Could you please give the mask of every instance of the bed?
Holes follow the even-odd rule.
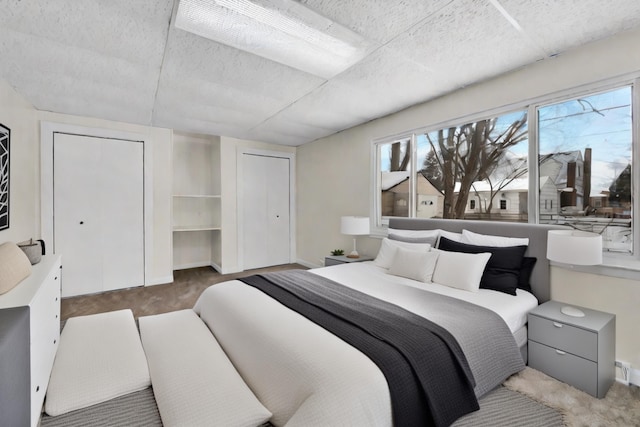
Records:
[[[545,258],[547,230],[559,227],[529,224],[417,219],[391,219],[388,238],[384,240],[376,261],[345,264],[302,272],[280,273],[220,283],[205,290],[193,310],[213,334],[214,339],[257,401],[255,425],[267,422],[277,426],[348,425],[384,426],[399,425],[449,425],[458,417],[474,410],[477,400],[523,367],[526,360],[526,313],[549,298],[549,265]],[[521,257],[536,258],[526,275],[529,291],[520,288],[497,291],[490,289],[466,289],[485,277],[489,260],[501,251],[489,253],[482,245],[499,248],[523,247]],[[378,353],[364,354],[372,346],[370,338],[359,338],[347,344],[355,329],[368,329],[371,324],[377,325],[369,333],[393,348],[410,347],[425,359],[422,353],[447,354],[446,360],[429,367],[395,367],[402,358],[414,360],[405,354],[389,360]],[[173,369],[150,360],[154,344],[149,337],[172,329],[165,316],[153,334],[145,331],[147,322],[140,318],[141,340],[150,363],[151,383],[158,401],[159,386],[169,390],[163,396],[189,394],[192,387],[181,375],[155,381],[153,371]],[[387,343],[388,337],[379,335],[399,318],[407,325],[389,328],[405,331],[404,341]],[[424,335],[436,335],[446,343],[442,350],[434,343],[421,347],[423,325],[430,331]],[[292,293],[313,302],[312,307],[303,310],[287,300]],[[164,361],[173,350],[178,358],[191,343],[183,343],[181,352],[165,346],[157,358]],[[406,392],[404,376],[417,377],[418,392]],[[430,272],[413,268],[419,258],[425,264],[436,258]],[[450,245],[447,251],[412,250],[424,246]],[[357,306],[356,315],[343,313],[344,305]],[[385,246],[393,247],[393,262],[384,254]],[[421,280],[426,273],[435,282],[454,281],[448,285]],[[377,315],[367,303],[368,299],[385,314]],[[501,268],[492,280],[500,283],[505,273]],[[180,328],[174,328],[173,341],[184,335]],[[315,301],[321,297],[327,307],[319,310]],[[475,271],[476,278],[467,282],[466,271]],[[181,425],[180,421],[166,422],[163,414],[165,425]],[[339,313],[340,325],[335,325],[335,313]],[[435,265],[446,265],[445,260],[451,264],[438,270]],[[190,403],[189,418],[196,411]],[[157,402],[162,416],[164,403]],[[173,404],[173,410],[185,405]],[[430,379],[425,381],[425,373],[430,373]]]

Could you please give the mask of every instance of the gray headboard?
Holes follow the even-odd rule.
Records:
[[[531,276],[531,284],[534,295],[538,298],[540,303],[548,301],[550,297],[550,269],[549,262],[546,257],[547,241],[547,231],[554,229],[566,229],[560,226],[551,225],[489,221],[454,220],[438,219],[390,218],[389,227],[396,229],[421,230],[440,229],[460,233],[464,228],[475,233],[512,237],[529,237],[529,246],[525,255],[538,258]]]

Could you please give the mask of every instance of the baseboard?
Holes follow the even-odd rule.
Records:
[[[222,267],[221,267],[216,263],[213,262],[209,265],[213,268],[219,273],[222,274]]]
[[[164,284],[172,283],[174,279],[172,273],[171,275],[163,277],[158,278],[154,278],[150,280],[146,281],[145,286],[152,286]]]
[[[640,386],[640,369],[630,369],[629,381],[629,385],[631,385]],[[623,379],[623,378],[616,376],[615,380],[618,382],[626,385],[626,384]],[[617,368],[617,373],[620,372],[619,368],[618,370]]]
[[[640,369],[630,369],[630,376],[629,380],[630,384],[637,385],[635,386],[640,386]]]
[[[175,265],[173,266],[173,270],[180,270],[194,268],[203,267],[207,267],[212,266],[210,262],[206,262],[186,263],[188,264]]]

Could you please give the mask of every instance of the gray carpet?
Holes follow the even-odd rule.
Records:
[[[90,426],[111,427],[125,426],[130,427],[148,427],[163,426],[151,387],[147,389],[110,400],[100,404],[54,417],[43,414],[41,421],[41,427],[86,427]]]
[[[115,427],[121,426],[144,427],[163,426],[160,418],[151,387],[101,404],[55,417],[50,417],[45,414],[42,418],[41,427]],[[500,386],[480,400],[481,409],[460,419],[454,423],[452,427],[480,427],[484,426],[499,427],[559,427],[563,425],[560,413],[520,394]],[[216,426],[215,420],[211,420],[211,426]]]
[[[539,403],[519,393],[500,386],[485,396],[480,401],[480,410],[462,417],[454,423],[451,427],[478,427],[482,426],[501,427],[559,427],[564,425],[560,412]]]

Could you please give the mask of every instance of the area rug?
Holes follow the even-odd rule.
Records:
[[[640,388],[634,386],[630,387],[618,383],[614,383],[604,399],[599,399],[552,378],[538,371],[528,367],[526,369],[508,379],[504,384],[506,388],[523,394],[539,402],[556,409],[562,413],[565,425],[571,427],[595,427],[640,426]]]

